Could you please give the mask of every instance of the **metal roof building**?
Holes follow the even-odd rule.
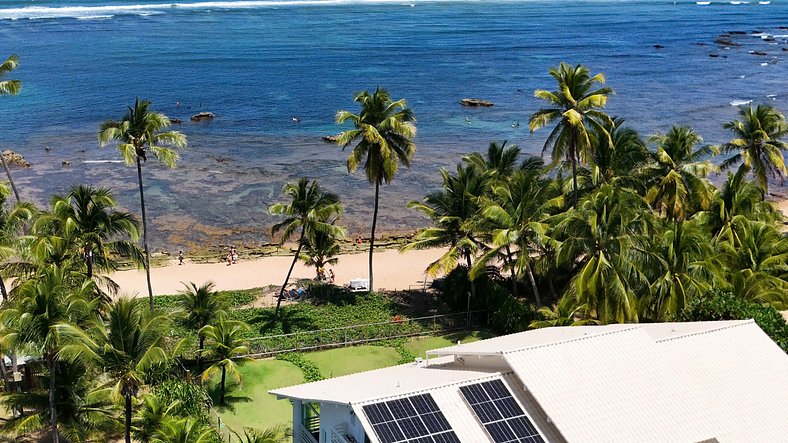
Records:
[[[428,360],[270,391],[293,402],[293,430],[295,443],[502,442],[788,442],[788,357],[752,320],[711,322],[642,324],[545,328],[429,351]]]

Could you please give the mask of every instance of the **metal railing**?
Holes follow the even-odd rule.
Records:
[[[468,312],[435,315],[416,318],[408,318],[397,316],[388,321],[309,331],[302,331],[286,334],[256,337],[249,340],[250,357],[270,356],[282,353],[307,351],[347,346],[406,337],[444,333],[465,329],[476,324],[487,311],[479,310],[470,312],[470,323]]]

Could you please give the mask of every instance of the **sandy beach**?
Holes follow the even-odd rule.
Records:
[[[183,289],[183,282],[193,282],[199,285],[207,281],[214,282],[218,290],[246,289],[271,285],[281,285],[292,261],[292,256],[277,256],[248,260],[241,256],[238,263],[229,266],[225,263],[199,264],[189,263],[188,256],[184,265],[178,265],[174,259],[168,266],[151,268],[151,274],[153,290],[155,295],[174,294]],[[375,289],[399,290],[423,286],[425,277],[424,271],[426,267],[444,253],[445,249],[430,249],[401,253],[397,250],[376,251],[374,255]],[[367,277],[368,269],[368,255],[364,250],[354,254],[342,255],[336,265],[328,267],[335,272],[335,284],[340,285],[347,285],[350,279]],[[147,294],[145,274],[143,270],[128,270],[114,273],[109,276],[121,287],[120,295],[143,296]],[[291,282],[301,279],[315,278],[315,269],[306,267],[300,261],[295,265],[291,278]]]

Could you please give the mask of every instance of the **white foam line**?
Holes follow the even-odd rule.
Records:
[[[291,6],[330,6],[354,4],[406,4],[401,0],[252,0],[240,1],[212,1],[189,3],[168,3],[92,6],[44,7],[36,6],[32,7],[0,9],[0,19],[22,19],[95,17],[122,14],[149,13],[177,9],[188,10],[211,9],[244,9]],[[421,2],[435,3],[442,2],[453,2],[458,0],[421,0]],[[411,5],[414,1],[408,0],[407,5]]]

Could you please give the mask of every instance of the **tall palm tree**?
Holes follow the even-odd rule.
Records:
[[[203,358],[205,335],[200,332],[204,327],[212,323],[224,312],[227,307],[227,302],[214,290],[215,286],[213,282],[207,282],[198,287],[195,283],[191,282],[187,284],[184,283],[186,289],[180,292],[180,307],[185,317],[185,324],[190,330],[197,331],[199,340],[197,357],[198,371],[201,374],[203,370]]]
[[[106,121],[101,125],[98,137],[100,146],[104,146],[111,141],[115,141],[123,159],[128,166],[136,164],[140,197],[143,232],[143,246],[145,254],[144,266],[146,273],[150,310],[153,311],[153,294],[150,275],[150,257],[147,236],[147,224],[142,174],[142,163],[147,161],[148,153],[152,154],[157,160],[170,168],[174,168],[179,157],[175,148],[181,148],[186,146],[186,137],[178,131],[162,131],[171,125],[171,121],[162,113],[149,110],[150,101],[137,98],[133,107],[129,106],[127,112],[120,121]]]
[[[146,316],[144,308],[136,299],[120,298],[114,302],[109,311],[106,323],[95,328],[88,334],[67,326],[60,327],[61,335],[75,338],[74,342],[64,346],[60,352],[61,357],[70,361],[94,362],[106,372],[108,379],[106,387],[111,388],[114,399],[124,399],[125,429],[125,442],[131,443],[132,417],[132,404],[140,389],[144,384],[144,372],[153,365],[166,360],[167,355],[164,349],[164,329],[168,323],[168,318],[162,315],[154,316]]]
[[[217,372],[221,370],[220,393],[220,404],[225,405],[226,377],[228,373],[235,378],[236,382],[241,383],[242,377],[238,369],[238,365],[252,360],[251,358],[242,356],[249,353],[244,334],[248,329],[248,325],[239,321],[228,320],[224,316],[220,316],[215,323],[204,327],[201,331],[210,341],[209,347],[206,353],[208,358],[216,362],[201,375],[204,382]]]
[[[768,178],[783,178],[788,172],[782,151],[788,149],[788,143],[780,140],[788,135],[788,126],[784,115],[774,108],[767,105],[759,105],[754,109],[750,106],[740,109],[739,114],[741,119],[726,123],[722,127],[731,131],[735,138],[722,146],[724,153],[737,152],[720,165],[723,170],[730,168],[739,163],[746,172],[751,173],[764,192],[768,194]]]
[[[631,190],[604,185],[600,189],[584,198],[576,209],[556,216],[552,237],[559,241],[557,260],[559,264],[569,264],[579,269],[570,282],[567,294],[576,298],[579,305],[586,304],[602,324],[614,322],[638,321],[637,295],[647,283],[639,264],[642,260],[642,250],[647,240],[651,225],[649,213],[642,198]]]
[[[53,196],[50,203],[51,212],[43,214],[35,223],[34,230],[59,235],[71,242],[79,249],[79,253],[84,259],[87,278],[93,278],[94,266],[105,271],[116,270],[115,263],[109,259],[109,254],[114,253],[130,257],[136,261],[142,262],[144,258],[142,253],[133,241],[139,238],[139,225],[133,214],[115,210],[116,202],[107,188],[95,188],[85,185],[71,187],[67,194]]]
[[[153,393],[149,393],[144,396],[141,407],[138,412],[133,422],[133,433],[134,439],[143,443],[149,443],[153,442],[156,435],[161,432],[167,422],[175,419],[175,411],[180,405],[180,401],[168,402]]]
[[[280,244],[285,242],[295,233],[299,231],[298,246],[278,298],[274,316],[278,315],[285,288],[288,283],[293,269],[300,255],[307,234],[316,231],[322,231],[335,236],[343,235],[342,230],[333,224],[336,216],[342,211],[342,207],[336,194],[322,191],[316,181],[311,181],[305,177],[294,184],[290,182],[283,187],[283,194],[291,198],[290,203],[277,203],[270,206],[269,210],[271,214],[285,216],[286,219],[272,227],[272,236],[282,230]]]
[[[541,299],[534,275],[533,262],[543,251],[541,245],[548,242],[547,235],[548,228],[547,219],[550,215],[563,206],[563,197],[555,183],[543,177],[540,170],[521,171],[515,173],[509,181],[494,187],[492,197],[483,199],[481,214],[486,223],[486,227],[492,234],[492,248],[477,261],[475,272],[498,256],[503,255],[512,272],[512,277],[515,282],[519,275],[527,275],[529,279],[537,307],[541,307]]]
[[[4,80],[4,77],[9,73],[15,70],[19,64],[19,57],[15,54],[7,58],[0,66],[0,96],[9,95],[17,95],[21,89],[23,83],[19,80]],[[17,202],[21,201],[18,192],[11,175],[6,161],[4,156],[0,155],[4,168],[16,198]]]
[[[529,127],[532,132],[557,121],[556,125],[545,141],[543,151],[551,150],[553,163],[557,164],[563,160],[571,164],[575,207],[578,201],[577,168],[578,163],[586,163],[592,150],[592,145],[589,130],[594,128],[604,135],[607,131],[603,123],[613,124],[611,118],[600,110],[605,107],[609,96],[613,93],[613,89],[605,87],[594,89],[597,84],[604,84],[606,78],[601,73],[591,76],[587,67],[579,65],[573,67],[562,61],[558,67],[550,69],[549,73],[556,81],[559,88],[555,91],[537,89],[534,93],[535,97],[545,100],[551,107],[537,110],[530,118]]]
[[[449,248],[442,256],[428,266],[426,272],[432,276],[441,271],[447,272],[457,267],[459,260],[464,259],[467,266],[470,286],[470,297],[476,298],[475,285],[470,273],[473,266],[472,260],[481,245],[475,234],[480,199],[484,191],[485,181],[474,166],[462,163],[457,165],[456,175],[452,175],[446,170],[441,170],[443,189],[429,194],[421,201],[411,201],[407,206],[421,212],[431,219],[435,226],[419,230],[413,241],[402,247],[401,251],[449,246]]]
[[[5,309],[0,313],[0,317],[9,330],[1,339],[5,348],[16,349],[25,347],[42,356],[46,362],[49,375],[49,391],[48,395],[50,432],[54,443],[59,443],[56,391],[59,355],[64,345],[59,329],[64,324],[80,325],[96,311],[96,300],[87,295],[94,290],[92,281],[87,281],[81,286],[75,286],[69,275],[69,271],[55,266],[50,266],[43,269],[36,275],[24,282],[17,289],[17,301],[14,306]]]
[[[391,183],[397,174],[400,163],[409,168],[417,147],[413,141],[416,134],[415,117],[404,99],[392,101],[387,90],[378,87],[372,95],[367,90],[357,94],[353,100],[362,106],[358,115],[344,110],[337,112],[336,119],[338,125],[350,120],[354,128],[339,134],[336,141],[343,149],[352,143],[357,142],[347,159],[348,172],[353,172],[363,162],[366,175],[369,182],[375,184],[375,195],[369,251],[369,290],[373,291],[373,255],[378,209],[380,184]]]
[[[674,126],[664,135],[657,135],[652,138],[657,145],[653,166],[649,167],[650,186],[646,194],[646,201],[661,214],[671,221],[683,221],[698,211],[708,209],[713,195],[713,188],[705,177],[718,170],[717,166],[705,158],[718,153],[717,148],[709,145],[698,147],[702,140],[698,133],[688,127]]]

